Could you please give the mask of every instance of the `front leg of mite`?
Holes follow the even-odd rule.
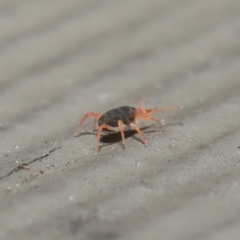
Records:
[[[123,146],[125,143],[124,130],[124,126],[125,126],[123,122],[120,120],[118,120],[118,128],[121,134]]]
[[[99,144],[101,133],[101,132],[103,129],[107,129],[112,131],[116,131],[116,128],[110,126],[106,124],[102,124],[102,125],[98,127],[97,140],[96,152],[98,153],[99,151]]]
[[[145,146],[147,146],[147,143],[144,137],[144,134],[143,133],[136,124],[136,123],[133,122],[129,125],[131,126],[137,131],[141,138],[143,143],[144,143]]]
[[[153,121],[157,123],[161,126],[164,126],[164,123],[156,118],[152,116],[148,116],[141,118],[144,120],[149,120]]]

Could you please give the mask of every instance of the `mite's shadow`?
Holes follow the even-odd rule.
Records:
[[[108,131],[102,131],[102,136],[101,134],[100,142],[104,144],[100,146],[100,148],[105,146],[107,145],[111,145],[122,141],[121,135],[120,132],[114,133],[116,132]],[[167,124],[163,126],[160,126],[156,124],[154,124],[144,127],[140,128],[143,133],[160,132],[164,131],[163,130],[163,128],[170,126],[181,126],[184,124],[180,123],[176,124]],[[136,140],[141,142],[141,138],[140,138],[135,130],[129,129],[130,130],[125,130],[124,133],[125,139],[132,137]],[[96,129],[95,131],[89,132],[84,132],[79,135],[79,136],[86,135],[96,135]],[[134,135],[136,134],[137,136]]]

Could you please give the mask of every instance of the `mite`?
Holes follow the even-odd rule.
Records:
[[[152,116],[153,113],[168,110],[173,110],[181,108],[179,107],[159,108],[145,109],[143,105],[144,100],[140,104],[140,108],[138,108],[127,106],[123,106],[116,108],[110,110],[104,113],[96,112],[87,112],[80,121],[77,129],[74,135],[78,136],[80,133],[81,126],[88,117],[93,117],[94,119],[93,129],[97,128],[96,127],[96,123],[98,122],[97,135],[97,142],[96,151],[98,154],[99,148],[99,142],[102,129],[103,130],[108,130],[121,133],[122,141],[123,145],[125,142],[124,133],[125,127],[130,127],[136,130],[140,136],[142,141],[145,146],[147,146],[147,143],[142,132],[136,123],[138,121],[144,121],[148,120],[153,121],[157,123],[162,126],[163,124],[161,121]]]

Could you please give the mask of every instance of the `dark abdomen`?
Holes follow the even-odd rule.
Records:
[[[124,106],[118,108],[112,109],[103,114],[99,119],[98,124],[100,127],[103,123],[104,124],[114,127],[117,127],[118,125],[118,121],[121,120],[125,125],[129,125],[130,123],[134,118],[135,112],[136,112],[136,108],[132,107]]]

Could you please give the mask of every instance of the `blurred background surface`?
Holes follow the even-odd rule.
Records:
[[[240,217],[240,77],[240,0],[203,0],[199,1],[185,0],[90,0],[60,0],[56,1],[42,0],[0,0],[0,162],[0,239],[60,239],[185,239],[239,239]],[[95,154],[95,134],[91,133],[92,121],[87,121],[82,128],[88,132],[77,138],[72,137],[80,119],[86,111],[103,112],[122,105],[138,106],[144,97],[149,97],[145,104],[149,108],[154,107],[183,106],[181,110],[156,114],[157,119],[165,119],[166,124],[163,128],[149,122],[141,124],[149,147],[144,147],[137,134],[128,134],[124,150],[118,134],[103,137],[99,154]],[[28,164],[29,170],[22,169],[22,164]]]

